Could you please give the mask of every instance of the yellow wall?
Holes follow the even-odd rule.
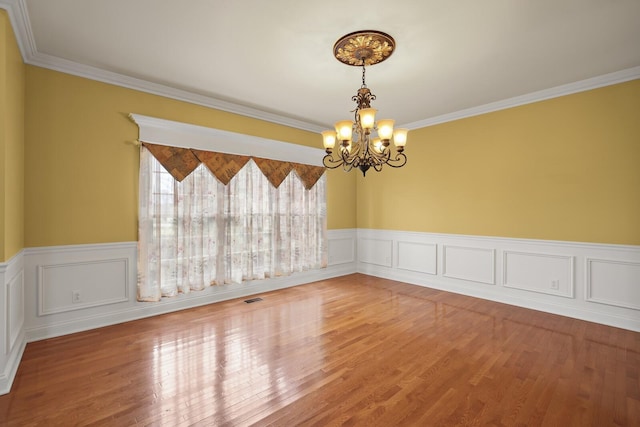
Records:
[[[139,159],[139,149],[130,143],[138,137],[138,127],[126,117],[130,112],[321,148],[321,138],[319,134],[291,128],[98,82],[28,65],[26,75],[27,88],[26,99],[25,247],[110,242],[135,241],[137,237],[137,194]],[[328,176],[328,228],[355,228],[355,182],[353,177],[333,171]]]
[[[356,193],[356,180],[357,176],[353,173],[345,173],[342,169],[326,170],[327,178],[327,205],[328,229],[339,229],[356,228],[356,204],[357,200]]]
[[[620,84],[412,131],[407,146],[408,164],[403,168],[357,178],[357,225],[361,228],[383,229],[540,239],[640,245],[640,80]]]
[[[0,160],[0,189],[2,196],[0,200],[0,260],[7,261],[21,250],[24,245],[24,143],[25,69],[19,49],[9,20],[5,10],[0,10]]]
[[[361,227],[367,228],[640,245],[640,80],[629,82],[412,131],[407,149],[409,163],[403,169],[386,169],[381,173],[369,172],[366,178],[339,170],[328,172],[328,227],[332,229]],[[0,71],[6,71],[0,82],[0,148],[2,152],[0,231],[3,244],[0,258],[7,259],[24,247],[127,241],[136,241],[138,149],[130,143],[137,138],[137,126],[126,117],[131,112],[316,147],[320,146],[320,135],[127,89],[22,64],[5,11],[0,11],[2,42],[0,46]]]

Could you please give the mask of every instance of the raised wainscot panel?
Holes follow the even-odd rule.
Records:
[[[6,309],[6,326],[7,324],[6,344],[5,348],[7,354],[11,352],[21,332],[24,322],[24,276],[22,270],[8,283],[6,300],[8,303]]]
[[[495,250],[492,249],[455,246],[443,245],[443,276],[458,279],[471,281],[488,284],[495,284]]]
[[[355,261],[355,238],[337,238],[328,240],[328,265],[334,265],[350,263]]]
[[[511,251],[504,251],[504,269],[503,280],[504,286],[524,290],[573,298],[574,294],[574,257],[572,256]]]
[[[360,262],[378,265],[386,267],[392,267],[392,240],[383,240],[362,238],[358,240],[358,258]]]
[[[412,271],[430,274],[434,275],[437,274],[437,245],[414,242],[397,241],[397,253],[398,255],[397,268]]]
[[[586,297],[587,301],[615,306],[640,310],[640,263],[589,258],[586,259]]]
[[[127,258],[103,260],[38,266],[38,287],[39,297],[38,315],[45,315],[128,301],[128,271],[129,267]]]

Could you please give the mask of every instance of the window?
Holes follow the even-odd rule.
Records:
[[[138,301],[156,301],[163,297],[203,289],[208,286],[263,279],[326,266],[326,219],[325,176],[321,177],[311,189],[307,189],[297,173],[292,171],[276,189],[253,160],[249,160],[226,185],[219,181],[204,163],[200,164],[179,183],[151,153],[147,147],[141,146],[139,216]]]

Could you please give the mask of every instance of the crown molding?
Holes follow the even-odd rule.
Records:
[[[318,133],[326,128],[318,124],[308,122],[247,106],[191,92],[101,69],[45,54],[37,53],[26,62],[33,65],[81,77],[135,90],[203,106],[290,127]]]
[[[15,32],[18,44],[25,63],[81,77],[211,108],[290,127],[318,133],[331,126],[308,122],[283,115],[167,86],[82,64],[38,52],[32,32],[27,9],[26,0],[0,0],[0,8],[6,9]],[[412,130],[519,106],[633,80],[640,78],[640,66],[631,68],[527,94],[429,118],[401,125]]]
[[[26,1],[24,0],[0,0],[0,8],[6,10],[8,15],[16,37],[19,49],[25,62],[36,53],[36,49],[35,40],[31,30],[31,26],[27,10]]]
[[[640,78],[640,66],[631,68],[551,88],[479,106],[457,111],[402,125],[404,127],[412,130],[479,115],[532,103],[563,96],[607,86],[633,80]]]
[[[132,77],[38,52],[32,32],[25,0],[0,0],[0,8],[6,9],[13,27],[23,59],[26,64],[37,66],[97,81],[165,97],[232,113],[294,128],[318,133],[325,130],[326,126],[297,119],[283,115],[203,95]]]

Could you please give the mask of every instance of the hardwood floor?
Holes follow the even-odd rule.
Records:
[[[11,426],[99,425],[218,426],[402,426],[494,425],[499,426],[640,426],[640,333],[620,329],[363,275],[353,275],[259,295],[264,301],[247,304],[240,299],[28,344],[10,395],[0,396],[0,424]]]

